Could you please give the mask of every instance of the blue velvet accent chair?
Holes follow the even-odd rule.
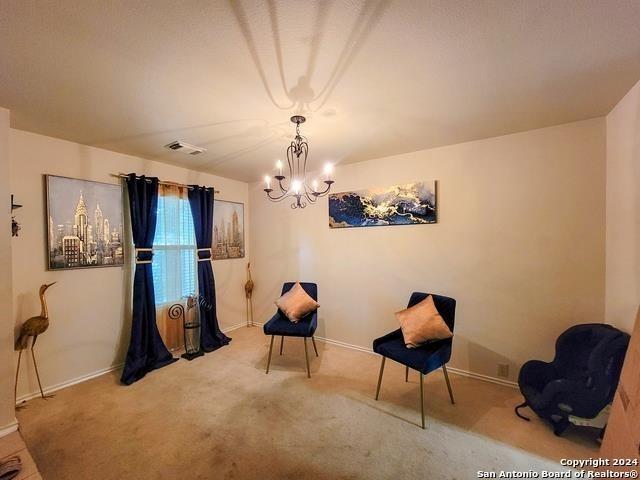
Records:
[[[559,336],[556,342],[554,360],[548,363],[538,360],[532,360],[525,363],[520,370],[518,384],[525,401],[514,409],[517,416],[525,420],[530,420],[519,413],[519,409],[528,406],[538,415],[552,424],[555,434],[560,436],[569,425],[569,415],[590,419],[596,417],[605,406],[612,402],[618,383],[625,355],[630,339],[629,335],[610,325],[604,324],[582,324],[571,327]]]
[[[452,338],[431,342],[416,348],[407,348],[400,328],[388,334],[373,341],[373,352],[380,354],[382,358],[375,399],[378,401],[386,357],[405,365],[405,381],[408,381],[408,373],[410,368],[420,373],[420,396],[422,428],[425,429],[424,400],[424,375],[442,367],[451,402],[455,403],[446,367],[451,357]],[[451,331],[454,332],[456,300],[445,296],[431,294],[436,308]],[[408,307],[415,305],[428,297],[429,293],[413,292],[409,300]]]
[[[265,324],[263,328],[265,335],[271,335],[271,337],[268,360],[266,370],[268,375],[275,336],[281,336],[280,349],[280,355],[283,355],[284,337],[303,337],[304,343],[307,375],[310,379],[310,370],[307,343],[307,338],[311,338],[314,350],[317,358],[318,353],[314,337],[314,334],[317,327],[317,310],[305,316],[296,323],[291,322],[279,308],[275,315]],[[300,282],[300,284],[307,294],[317,301],[317,284],[313,283]],[[295,282],[288,282],[283,285],[281,295],[283,295],[291,289],[295,284]]]

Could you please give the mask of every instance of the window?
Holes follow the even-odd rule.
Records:
[[[196,294],[197,279],[196,274],[196,245],[192,214],[185,189],[161,186],[159,194],[157,210],[157,225],[153,244],[154,254],[152,267],[156,305],[180,301],[184,296]]]

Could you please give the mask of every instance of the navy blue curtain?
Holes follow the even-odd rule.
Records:
[[[167,365],[176,361],[163,343],[156,324],[155,298],[152,274],[152,248],[156,227],[158,192],[158,179],[153,177],[138,177],[134,174],[129,174],[126,183],[128,191],[133,240],[136,251],[136,262],[133,286],[133,304],[131,337],[124,368],[121,378],[122,383],[129,385],[142,378],[150,371]]]
[[[198,260],[197,264],[200,304],[200,319],[201,327],[200,331],[201,349],[205,352],[210,352],[230,343],[231,339],[221,332],[217,321],[215,283],[211,261],[211,255],[213,224],[214,189],[195,185],[191,185],[188,195],[193,218],[198,252]]]

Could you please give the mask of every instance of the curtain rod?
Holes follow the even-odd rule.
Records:
[[[160,180],[158,183],[164,185],[166,185],[182,187],[189,189],[190,190],[194,188],[191,186],[177,182],[163,181]],[[112,176],[125,179],[129,177],[129,175],[120,173],[118,174],[111,174],[111,177]],[[214,190],[214,193],[218,194],[221,191],[217,190]],[[136,178],[140,178],[139,176]]]

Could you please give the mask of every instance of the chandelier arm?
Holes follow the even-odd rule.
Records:
[[[316,202],[317,198],[312,193],[311,196],[305,188],[305,195],[307,199],[308,199],[311,204],[313,204]]]
[[[282,191],[285,195],[288,191],[288,188],[284,188],[282,184],[282,180],[278,179],[277,178],[279,189],[280,187],[281,193]]]
[[[317,193],[315,189],[309,185],[306,173],[307,173],[307,163],[309,147],[306,137],[301,137],[303,141],[299,144],[304,155],[303,170],[304,168],[304,182],[305,192],[306,194],[309,190],[313,193],[311,198],[307,193],[307,199],[308,197],[311,203],[315,203],[316,197],[315,193]]]
[[[293,156],[295,150],[295,146],[294,142],[291,142],[291,143],[287,149],[287,160],[289,168],[289,178],[294,180],[295,174]]]
[[[278,202],[288,197],[288,192],[286,192],[279,196],[273,196],[272,197],[271,192],[266,192],[267,195],[269,199],[275,202]]]
[[[308,143],[305,141],[301,143],[301,152],[304,156],[303,162],[304,176],[304,187],[305,195],[311,204],[314,204],[316,199],[313,196],[313,192],[310,196],[309,191],[314,192],[314,189],[309,187],[307,176],[307,169],[308,147]]]
[[[327,184],[327,182],[326,180],[325,183],[327,186],[323,191],[319,191],[315,193],[318,194],[315,196],[325,196],[329,191],[333,182]]]
[[[300,147],[301,155],[304,154],[303,165],[303,181],[305,185],[305,189],[306,188],[307,182],[307,165],[308,149],[308,145],[306,141],[304,141],[300,143]]]

